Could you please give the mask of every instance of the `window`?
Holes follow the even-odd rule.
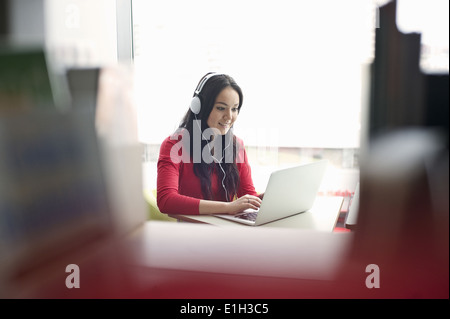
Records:
[[[274,145],[280,147],[306,147],[357,148],[359,144],[361,72],[361,65],[368,62],[372,54],[373,10],[372,1],[328,1],[300,2],[291,0],[273,1],[251,1],[229,0],[225,6],[222,2],[209,0],[179,1],[161,1],[135,0],[133,14],[135,34],[135,62],[139,95],[138,101],[141,112],[141,139],[151,144],[160,142],[174,129],[185,112],[198,80],[208,71],[224,72],[233,76],[244,90],[244,105],[235,129],[248,145]]]
[[[197,82],[208,71],[224,72],[234,77],[244,91],[244,103],[234,132],[243,139],[248,149],[256,184],[264,187],[269,173],[276,167],[298,162],[305,158],[318,157],[335,158],[339,166],[357,167],[357,151],[359,147],[362,66],[370,61],[373,51],[374,2],[369,0],[334,1],[326,0],[307,2],[288,0],[275,1],[231,0],[225,3],[214,0],[172,1],[162,0],[133,0],[134,45],[137,98],[139,114],[140,140],[149,146],[149,158],[154,160],[160,143],[177,127],[188,106]]]
[[[233,76],[244,91],[244,104],[234,131],[243,139],[247,146],[255,177],[262,173],[261,188],[271,169],[309,158],[329,158],[337,168],[353,170],[350,186],[345,188],[353,189],[357,177],[361,121],[361,108],[365,98],[363,92],[367,85],[367,66],[372,62],[374,49],[374,32],[377,26],[377,6],[387,2],[380,0],[323,0],[311,1],[279,0],[230,0],[225,3],[217,0],[133,0],[134,51],[140,138],[149,148],[148,158],[155,161],[159,144],[176,128],[187,109],[197,83],[201,76],[210,71],[224,72]],[[441,50],[448,66],[448,42]],[[418,15],[409,13],[409,20],[414,19]],[[335,185],[330,188],[343,188]]]

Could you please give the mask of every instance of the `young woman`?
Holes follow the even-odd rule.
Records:
[[[164,140],[161,146],[157,167],[157,203],[161,212],[168,214],[235,214],[249,208],[257,209],[260,205],[262,195],[258,195],[254,187],[251,175],[251,171],[242,140],[233,135],[232,128],[239,115],[243,101],[242,91],[233,78],[225,74],[208,73],[200,80],[189,108],[176,132]]]

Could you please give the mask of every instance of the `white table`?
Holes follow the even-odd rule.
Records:
[[[305,212],[256,227],[265,227],[290,228],[323,231],[328,232],[332,232],[336,224],[343,201],[343,197],[337,196],[318,196],[312,208]],[[228,226],[253,227],[209,215],[175,215],[170,215],[170,216],[184,222],[199,223],[203,223],[218,226]]]

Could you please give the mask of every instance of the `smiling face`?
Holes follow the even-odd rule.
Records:
[[[239,104],[239,95],[230,85],[221,91],[217,97],[213,106],[213,108],[208,118],[207,123],[210,128],[217,129],[219,130],[220,134],[225,135],[234,123],[236,120],[239,112],[238,108]]]

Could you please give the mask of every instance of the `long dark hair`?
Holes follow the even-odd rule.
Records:
[[[233,196],[237,194],[240,181],[239,175],[236,164],[236,157],[238,148],[232,127],[226,135],[222,136],[222,150],[225,150],[226,143],[231,143],[228,151],[232,151],[232,160],[227,156],[218,155],[217,159],[222,159],[220,166],[214,161],[208,164],[204,161],[203,156],[200,156],[201,160],[194,162],[194,173],[200,180],[203,195],[205,199],[219,200],[222,198],[214,198],[211,189],[211,176],[214,171],[218,172],[220,188],[224,175],[222,168],[225,173],[225,177],[223,183],[226,189],[227,201],[232,200]],[[194,139],[199,136],[194,134],[194,125],[199,122],[201,126],[201,132],[204,132],[208,127],[207,121],[215,103],[217,97],[224,88],[231,87],[239,94],[239,100],[238,111],[239,113],[243,102],[243,95],[241,89],[231,76],[224,74],[217,74],[207,80],[198,96],[201,102],[201,108],[198,114],[193,113],[189,108],[179,126],[180,129],[185,129],[189,132],[190,140],[190,150],[194,150]],[[202,139],[201,138],[201,151],[210,141]],[[210,74],[209,72],[201,79],[199,83]],[[223,198],[225,198],[225,189],[224,194]]]

